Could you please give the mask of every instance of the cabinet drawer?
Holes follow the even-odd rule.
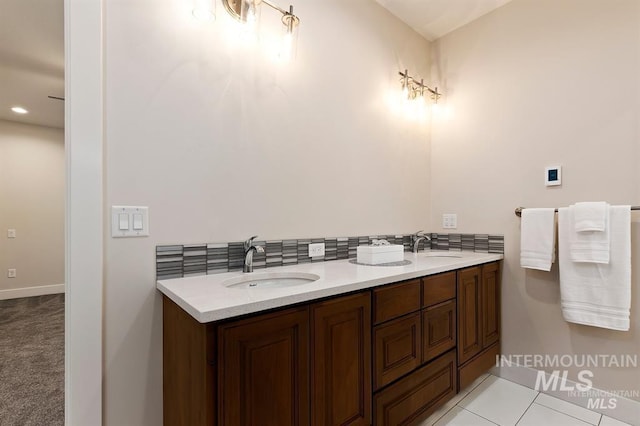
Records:
[[[374,389],[380,388],[418,367],[421,363],[420,324],[420,312],[394,320],[374,328]]]
[[[374,401],[375,413],[374,424],[380,426],[417,425],[456,394],[456,361],[455,352],[453,350],[390,386],[377,394]]]
[[[430,360],[456,346],[456,306],[455,299],[426,309],[422,313],[422,348],[423,362],[427,362]]]
[[[455,271],[422,278],[423,286],[423,295],[422,306],[425,307],[434,305],[456,297],[456,272]]]
[[[421,284],[419,279],[409,281],[374,289],[373,293],[374,299],[374,323],[379,323],[416,311],[420,309],[420,300]]]
[[[496,343],[485,350],[480,354],[464,365],[459,368],[459,390],[463,390],[472,383],[476,379],[496,365],[496,360],[500,353],[499,343]]]

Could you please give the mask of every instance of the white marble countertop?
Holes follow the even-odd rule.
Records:
[[[322,298],[400,281],[467,267],[503,259],[503,254],[477,253],[471,252],[425,251],[417,254],[405,253],[405,259],[412,263],[404,266],[364,266],[353,264],[347,260],[327,261],[261,269],[253,273],[278,272],[290,272],[316,274],[321,278],[311,283],[281,288],[247,288],[243,289],[226,287],[221,283],[230,278],[241,276],[243,272],[232,272],[193,277],[162,280],[157,281],[157,289],[181,307],[198,321],[204,323]],[[440,253],[447,257],[430,257]],[[453,255],[460,257],[449,257]]]

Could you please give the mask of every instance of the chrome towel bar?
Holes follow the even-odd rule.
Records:
[[[516,216],[521,217],[522,211],[527,207],[517,207],[515,210],[515,214]],[[640,206],[631,206],[631,209],[632,211],[636,210],[640,210]],[[558,212],[558,210],[556,207],[555,212]]]

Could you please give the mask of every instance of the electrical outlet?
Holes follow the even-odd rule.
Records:
[[[7,232],[7,238],[16,238],[16,230],[14,229],[8,229]]]
[[[7,277],[10,278],[16,278],[16,269],[12,268],[7,270]]]
[[[308,250],[310,258],[311,257],[321,257],[325,255],[325,243],[313,243],[308,245]]]
[[[456,229],[457,227],[457,214],[443,214],[442,219],[442,228],[447,229]]]

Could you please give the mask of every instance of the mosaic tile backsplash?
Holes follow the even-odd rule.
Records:
[[[377,235],[371,236],[328,238],[316,238],[262,241],[257,240],[253,242],[264,247],[265,253],[254,253],[253,260],[254,270],[277,266],[281,266],[304,263],[348,259],[355,259],[358,245],[369,245],[373,239],[384,238],[392,244],[403,244],[406,251],[411,251],[411,235]],[[164,245],[156,247],[156,279],[178,278],[242,270],[244,259],[243,242],[230,242],[188,245]],[[500,235],[476,234],[445,234],[431,233],[431,242],[427,242],[427,248],[435,250],[469,251],[495,253],[504,253],[504,237]],[[325,256],[311,259],[308,255],[308,243],[325,243]],[[420,242],[419,250],[424,250],[424,243]]]

